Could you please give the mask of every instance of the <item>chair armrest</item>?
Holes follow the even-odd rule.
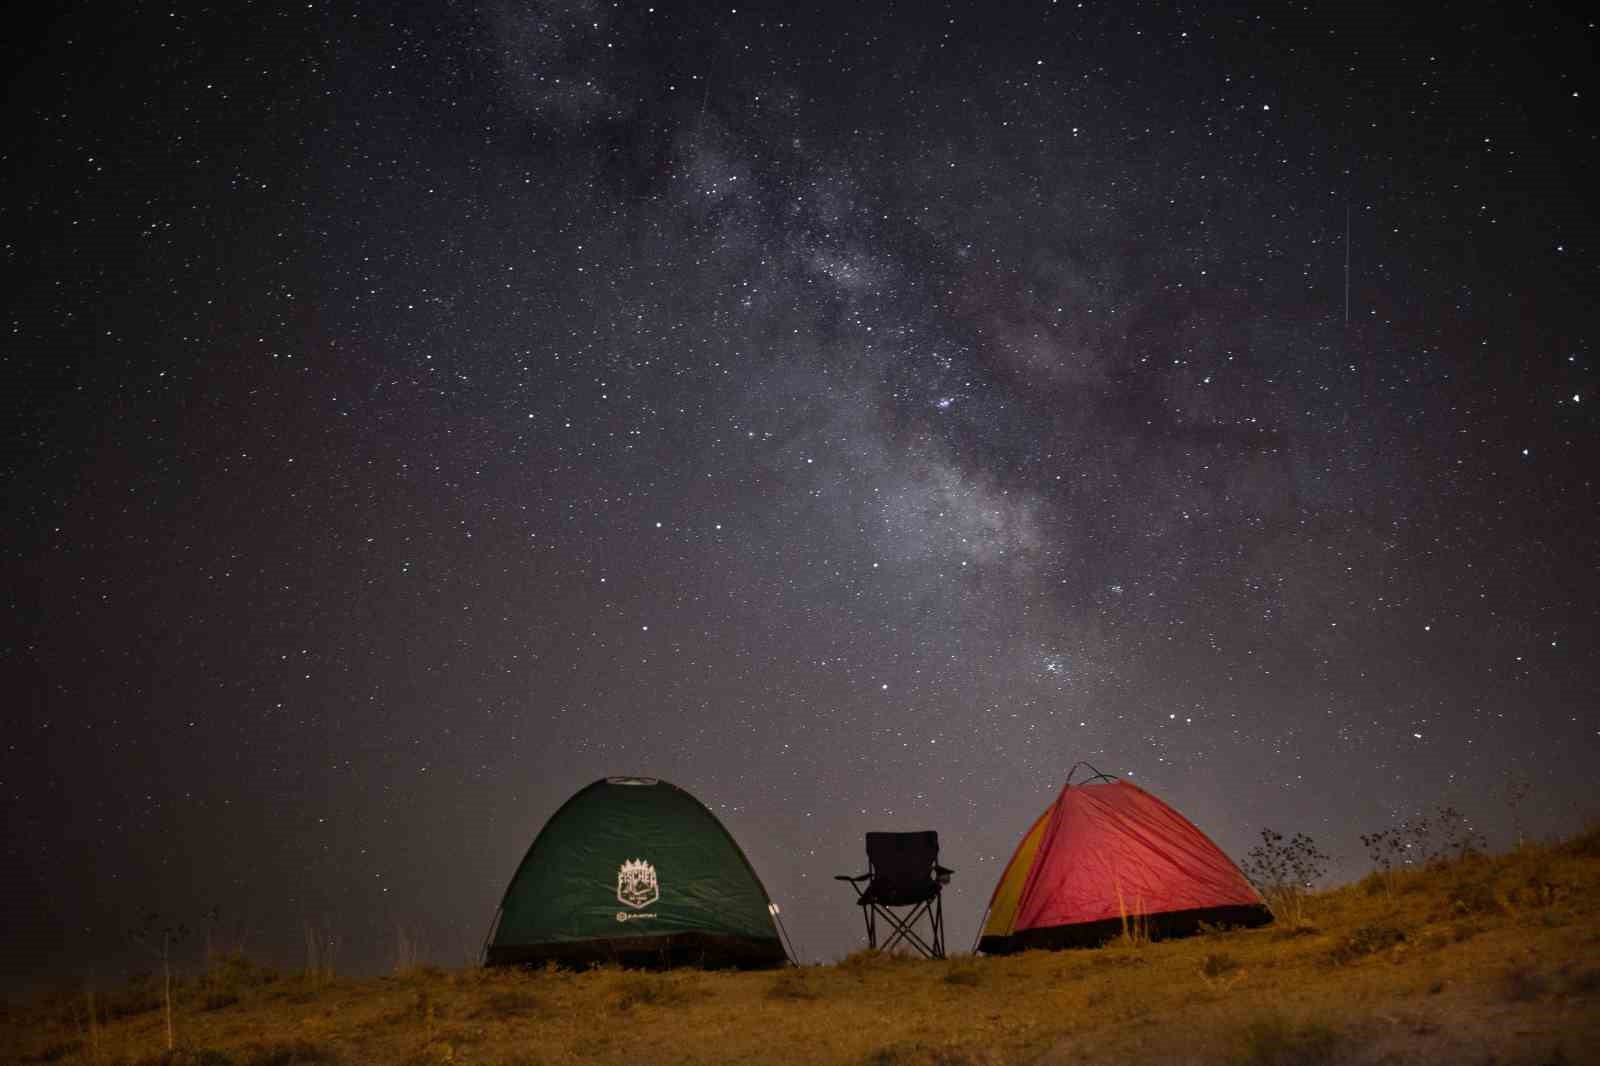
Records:
[[[869,872],[868,874],[857,875],[853,876],[849,875],[834,875],[835,880],[845,881],[853,883],[860,881],[868,880],[871,876]]]
[[[955,870],[935,864],[934,869],[937,881],[941,883],[948,883]]]

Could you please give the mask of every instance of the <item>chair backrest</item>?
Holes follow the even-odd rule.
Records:
[[[912,902],[927,898],[938,890],[933,871],[939,855],[938,834],[934,830],[908,833],[870,832],[866,833],[866,849],[872,878],[871,892],[886,902],[892,902],[897,898]]]

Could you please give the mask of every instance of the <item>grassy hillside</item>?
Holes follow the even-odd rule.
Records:
[[[277,975],[234,957],[177,986],[172,1022],[177,1048],[169,1053],[160,983],[146,982],[91,998],[80,989],[7,1011],[0,1055],[6,1062],[284,1066],[293,1063],[803,1063],[1239,1063],[1253,1064],[1374,1063],[1600,1063],[1600,834],[1600,827],[1563,844],[1465,860],[1368,880],[1308,898],[1302,925],[1215,932],[1185,940],[933,963],[862,952],[834,965],[755,973],[594,971],[584,973],[417,969],[394,976],[356,980],[315,973]]]

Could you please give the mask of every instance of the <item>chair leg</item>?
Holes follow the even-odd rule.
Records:
[[[933,898],[915,906],[907,915],[901,917],[887,907],[874,903],[861,903],[868,949],[890,951],[903,942],[909,944],[924,957],[932,959],[946,959],[946,950],[942,908],[942,894],[936,894]],[[880,914],[889,925],[888,937],[880,947],[876,927]],[[929,920],[930,932],[925,938],[915,926],[925,917]]]
[[[889,922],[894,931],[883,946],[883,951],[889,951],[902,942],[909,944],[925,958],[944,959],[942,920],[942,909],[936,920],[933,908],[939,900],[935,899],[915,906],[908,915],[902,917],[887,909],[874,906],[874,910],[881,910],[885,919]],[[928,916],[932,930],[932,943],[923,937],[915,927],[924,916]]]

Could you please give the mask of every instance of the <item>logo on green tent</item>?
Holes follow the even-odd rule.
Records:
[[[628,859],[619,867],[616,895],[619,902],[638,911],[660,899],[659,887],[656,870],[648,861]]]

